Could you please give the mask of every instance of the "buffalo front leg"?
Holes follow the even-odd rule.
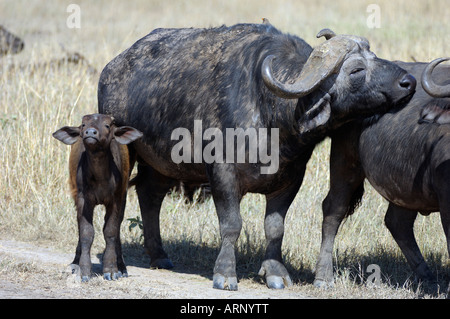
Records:
[[[334,286],[332,254],[336,235],[343,220],[352,209],[352,201],[357,198],[363,191],[363,185],[355,186],[347,184],[341,186],[343,187],[339,190],[331,188],[322,205],[323,212],[322,233],[322,239],[320,251],[315,271],[315,275],[314,286],[320,288],[331,288]]]
[[[441,221],[446,238],[447,244],[448,256],[450,256],[450,196],[449,198],[450,190],[450,185],[449,181],[450,171],[450,164],[446,161],[437,167],[436,171],[434,184],[439,186],[436,187],[438,194],[439,201],[440,215]],[[450,282],[447,291],[447,298],[449,298],[450,290]],[[445,146],[443,149],[447,149]]]
[[[450,256],[450,211],[448,210],[441,210],[440,214],[442,223],[446,237],[447,244],[448,256]],[[450,293],[450,282],[447,289],[447,295],[449,295]]]
[[[414,222],[417,216],[417,212],[402,208],[391,203],[390,203],[385,216],[385,224],[399,246],[413,271],[414,271],[419,278],[430,281],[433,280],[433,276],[424,259],[416,242],[413,230]]]
[[[284,220],[289,207],[299,189],[299,185],[296,184],[281,193],[266,195],[266,214],[264,224],[267,246],[264,259],[258,275],[265,276],[267,285],[269,288],[276,289],[281,289],[292,285],[292,281],[283,263],[281,249],[284,232]],[[300,181],[303,179],[298,179],[296,181]]]
[[[364,174],[359,159],[355,154],[358,154],[357,149],[357,138],[348,138],[346,134],[337,134],[332,139],[332,143],[330,161],[330,189],[325,199],[322,204],[323,215],[322,230],[322,241],[318,260],[316,264],[314,286],[321,288],[334,287],[332,253],[336,235],[343,219],[350,214],[351,214],[359,202],[364,192]]]
[[[151,167],[140,164],[138,166],[138,174],[136,178],[136,190],[140,207],[143,224],[144,244],[146,250],[151,259],[150,264],[150,268],[159,268],[168,269],[173,268],[173,264],[164,250],[162,246],[162,241],[160,231],[160,211],[162,203],[170,187],[164,177],[151,168]]]
[[[238,290],[236,268],[235,249],[235,245],[240,233],[242,226],[242,221],[240,213],[240,201],[241,197],[232,166],[223,164],[216,164],[210,172],[210,178],[211,190],[214,201],[219,222],[221,241],[221,248],[215,263],[213,279],[213,288],[219,289]]]

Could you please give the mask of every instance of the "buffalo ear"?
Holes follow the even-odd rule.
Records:
[[[115,128],[114,133],[114,137],[117,142],[124,145],[128,144],[143,136],[142,132],[132,127],[126,126],[123,126]]]
[[[327,93],[312,107],[300,118],[299,122],[299,126],[300,134],[306,133],[312,130],[324,125],[329,121],[331,113],[331,109],[330,100],[331,98],[329,94]]]
[[[419,124],[426,123],[449,124],[450,122],[450,110],[448,109],[441,108],[441,107],[432,103],[430,103],[423,108],[420,115]]]
[[[70,145],[74,144],[78,139],[80,135],[80,128],[78,127],[73,127],[65,126],[58,130],[53,133],[52,136],[65,144]]]

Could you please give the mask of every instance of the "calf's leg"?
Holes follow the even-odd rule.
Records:
[[[81,278],[83,282],[89,281],[91,274],[92,265],[91,263],[90,252],[94,237],[93,217],[93,213],[94,205],[92,205],[83,198],[80,194],[76,200],[79,239],[73,264],[79,265],[81,273]]]
[[[103,271],[104,279],[109,280],[115,280],[127,273],[123,259],[120,238],[120,228],[124,213],[126,196],[126,194],[123,199],[117,200],[106,206],[105,222],[103,230],[106,246],[103,258]]]

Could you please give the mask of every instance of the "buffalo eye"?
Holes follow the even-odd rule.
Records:
[[[350,75],[358,75],[356,74],[360,73],[366,69],[363,68],[357,68],[353,69],[350,73]]]
[[[108,129],[110,129],[110,125],[106,124],[105,123],[105,127]]]

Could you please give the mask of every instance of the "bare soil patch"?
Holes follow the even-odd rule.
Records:
[[[295,288],[278,291],[268,289],[265,285],[249,280],[239,281],[239,291],[235,292],[213,289],[211,279],[201,275],[178,271],[150,269],[138,266],[127,266],[129,277],[113,281],[105,281],[101,276],[95,277],[88,283],[80,283],[71,272],[69,265],[73,258],[73,254],[59,252],[50,248],[13,240],[0,240],[0,299],[111,299],[137,299],[148,298],[193,299],[281,299],[305,299],[304,295],[295,291]],[[101,272],[101,263],[97,256],[92,256],[94,267],[94,272]]]

